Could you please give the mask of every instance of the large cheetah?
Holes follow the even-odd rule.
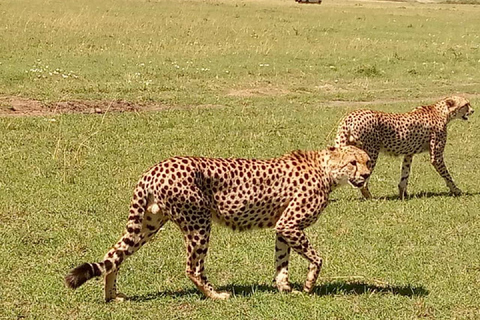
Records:
[[[351,144],[360,147],[368,153],[372,162],[372,171],[375,166],[379,152],[382,151],[396,155],[404,155],[401,172],[401,177],[398,187],[400,199],[404,199],[407,195],[407,186],[413,155],[421,152],[430,151],[430,162],[445,181],[452,194],[457,195],[461,194],[461,190],[457,188],[445,165],[443,155],[447,137],[447,125],[451,120],[458,119],[468,120],[469,116],[474,112],[468,100],[459,96],[453,96],[445,98],[430,106],[422,106],[406,113],[387,113],[370,110],[360,110],[354,111],[347,115],[339,125],[335,142],[336,147]],[[361,189],[362,195],[366,198],[372,198],[367,183]]]
[[[308,241],[303,229],[314,223],[323,209],[327,206],[329,193],[335,186],[349,183],[356,187],[362,187],[370,175],[370,160],[366,152],[354,146],[346,146],[338,148],[331,147],[321,151],[296,151],[281,157],[266,160],[205,158],[197,157],[174,157],[161,162],[148,170],[139,181],[134,192],[125,233],[99,263],[85,263],[71,270],[65,278],[67,287],[76,288],[91,278],[104,275],[105,300],[124,299],[123,295],[116,292],[116,280],[118,269],[125,258],[131,255],[143,245],[169,220],[173,221],[183,233],[187,252],[186,274],[206,297],[217,299],[229,298],[229,293],[216,291],[204,275],[204,260],[207,253],[212,220],[236,230],[244,230],[252,228],[276,228],[275,262],[276,266],[275,284],[280,291],[291,291],[288,279],[288,266],[291,248],[310,262],[304,291],[311,292],[322,266],[322,260]]]

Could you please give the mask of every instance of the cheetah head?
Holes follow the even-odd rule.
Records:
[[[328,167],[331,176],[335,185],[343,185],[348,183],[355,187],[359,188],[365,185],[371,173],[371,163],[370,158],[366,152],[357,147],[348,145],[349,146],[335,147],[328,148],[329,154]]]
[[[443,99],[448,109],[448,112],[450,116],[450,119],[460,119],[467,120],[470,115],[474,113],[474,111],[471,107],[470,102],[466,99],[462,97],[458,96],[454,96]]]

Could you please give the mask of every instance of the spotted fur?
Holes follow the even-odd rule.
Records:
[[[429,150],[431,163],[445,181],[452,194],[459,195],[462,191],[457,188],[445,165],[443,155],[447,137],[447,125],[451,120],[458,119],[468,120],[468,116],[474,112],[468,100],[459,96],[452,96],[441,100],[433,105],[419,107],[407,113],[387,113],[370,110],[357,110],[347,115],[339,125],[334,146],[355,145],[365,150],[370,156],[372,163],[372,171],[375,166],[380,150],[395,155],[404,155],[402,166],[400,182],[398,186],[400,199],[407,196],[407,187],[413,155]],[[367,183],[360,189],[365,198],[372,198]]]
[[[291,248],[310,262],[304,290],[309,293],[315,284],[323,261],[310,244],[303,230],[314,223],[327,204],[330,191],[336,186],[349,183],[357,188],[363,186],[370,174],[368,154],[353,145],[319,151],[297,151],[282,157],[267,160],[245,159],[223,159],[192,157],[176,157],[168,159],[152,167],[143,175],[135,189],[125,233],[99,263],[84,263],[68,273],[65,279],[67,287],[76,288],[89,279],[101,275],[105,276],[105,301],[122,297],[115,291],[116,276],[121,263],[143,245],[168,221],[174,222],[183,233],[187,252],[186,274],[206,297],[225,300],[230,295],[225,292],[216,292],[204,273],[204,260],[207,253],[212,221],[239,231],[254,228],[276,228],[275,258],[276,262],[276,286],[281,291],[291,291],[288,279],[288,265]]]

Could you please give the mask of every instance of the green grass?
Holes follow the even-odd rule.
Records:
[[[346,100],[440,96],[453,91],[475,93],[479,85],[480,72],[479,21],[480,7],[475,5],[439,5],[433,4],[338,1],[328,1],[320,6],[300,5],[291,0],[223,1],[168,0],[158,1],[124,0],[114,1],[8,0],[1,3],[0,36],[0,92],[45,100],[94,99],[125,99],[131,101],[152,101],[184,105],[213,104],[238,105],[240,92],[258,89],[271,94],[281,92],[292,98],[316,102],[335,99]]]
[[[79,99],[122,99],[141,102],[161,102],[177,107],[163,112],[11,118],[0,119],[0,319],[222,319],[232,317],[255,319],[480,319],[480,223],[478,218],[480,166],[479,124],[475,113],[470,121],[451,124],[445,158],[453,177],[465,194],[459,197],[448,197],[443,181],[428,162],[428,155],[415,156],[409,190],[415,197],[401,202],[396,197],[401,159],[382,155],[370,183],[375,200],[361,201],[359,192],[347,186],[332,193],[333,200],[317,223],[306,232],[326,263],[313,295],[279,294],[272,288],[274,240],[273,229],[239,233],[215,226],[206,267],[211,282],[235,295],[227,301],[204,300],[184,274],[184,250],[180,232],[172,224],[122,266],[118,288],[131,299],[123,304],[103,304],[102,281],[92,281],[73,292],[63,286],[64,273],[81,262],[99,260],[123,232],[132,190],[142,172],[161,159],[175,155],[268,158],[296,149],[320,149],[331,143],[337,122],[352,106],[329,107],[329,100],[376,101],[372,108],[388,111],[404,111],[456,92],[470,94],[474,109],[479,104],[480,48],[478,6],[372,2],[328,1],[319,6],[298,5],[291,1],[47,1],[33,0],[0,2],[0,91],[4,96],[16,95],[48,101]],[[306,275],[307,262],[293,254],[290,279],[299,289]],[[210,108],[181,108],[186,105],[216,105]],[[392,102],[416,98],[416,102]]]
[[[383,155],[370,185],[376,200],[360,201],[359,192],[348,187],[334,191],[333,201],[315,225],[308,230],[308,235],[326,261],[315,295],[280,295],[272,288],[274,232],[269,230],[238,233],[219,227],[214,228],[206,269],[213,283],[235,293],[235,297],[225,302],[204,300],[184,274],[184,252],[180,233],[172,223],[152,242],[125,263],[121,271],[119,286],[133,300],[122,304],[103,304],[101,281],[91,281],[73,293],[63,286],[63,275],[72,267],[84,261],[98,261],[123,231],[132,189],[140,174],[153,163],[168,156],[182,154],[221,156],[269,157],[279,155],[293,148],[315,149],[325,146],[331,129],[346,110],[342,108],[310,108],[274,105],[270,107],[228,108],[136,114],[76,115],[57,116],[55,123],[45,118],[4,118],[0,120],[1,136],[5,138],[1,148],[0,167],[5,168],[1,176],[0,257],[0,315],[9,318],[21,317],[51,319],[68,318],[155,319],[160,314],[169,314],[173,318],[197,319],[242,316],[254,319],[338,318],[459,318],[478,317],[480,262],[478,258],[479,231],[478,206],[480,198],[476,181],[480,162],[476,157],[480,150],[475,141],[479,129],[476,121],[452,124],[445,158],[456,181],[467,194],[457,198],[446,196],[443,182],[430,166],[426,155],[415,157],[410,192],[418,197],[403,202],[395,199],[400,160]],[[300,287],[306,274],[307,263],[294,254],[291,269],[293,282]],[[398,104],[395,109],[406,110],[411,106]],[[393,111],[394,107],[383,105],[379,109]]]

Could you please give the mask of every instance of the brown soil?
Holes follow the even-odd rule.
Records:
[[[69,113],[100,114],[108,112],[130,112],[157,111],[177,108],[177,107],[156,103],[134,103],[122,100],[110,101],[101,101],[79,100],[66,101],[45,103],[37,100],[11,96],[0,96],[0,117],[5,116],[44,116]],[[349,101],[325,101],[320,105],[336,107],[366,107],[370,105],[401,103],[416,103],[427,100],[434,102],[445,97],[436,97],[432,98],[392,99],[353,102]],[[246,90],[244,91],[238,90],[229,94],[231,95],[247,97],[253,95],[270,95],[275,92],[269,91],[258,92]],[[218,105],[201,105],[194,108],[212,108],[219,107]],[[470,94],[464,96],[471,98],[480,96],[479,94],[474,95]],[[277,95],[284,93],[284,92],[275,91]]]
[[[121,100],[113,101],[97,101],[77,100],[56,102],[46,103],[36,100],[17,97],[0,97],[0,116],[40,116],[69,113],[96,113],[101,114],[107,112],[132,112],[169,109],[168,106],[160,104],[151,104],[133,103]]]

